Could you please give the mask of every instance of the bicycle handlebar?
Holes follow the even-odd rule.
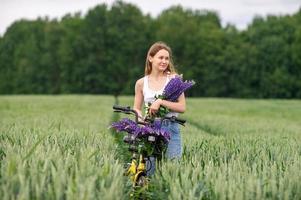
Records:
[[[138,123],[138,115],[137,111],[134,110],[130,108],[130,106],[125,107],[117,105],[115,105],[113,106],[114,112],[122,112],[126,114],[131,114],[132,112],[135,116],[135,122]]]
[[[186,120],[179,118],[175,116],[170,116],[172,117],[163,117],[162,120],[163,121],[166,119],[170,120],[171,122],[175,122],[184,126],[184,125],[186,122]]]
[[[114,110],[118,110],[126,112],[133,110],[129,107],[130,106],[126,107],[120,106],[118,105],[114,105],[113,108]]]
[[[137,111],[134,110],[130,108],[130,106],[125,107],[117,105],[115,105],[113,106],[114,112],[122,112],[126,114],[130,114],[133,113],[135,115],[135,119],[136,123],[142,124],[146,124],[146,123],[138,121],[138,116],[139,118]],[[179,118],[175,116],[170,116],[172,117],[165,117],[161,118],[161,122],[165,120],[170,120],[171,122],[175,122],[183,126],[186,122],[186,120],[182,119]]]

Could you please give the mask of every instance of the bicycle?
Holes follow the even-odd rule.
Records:
[[[131,161],[126,168],[124,175],[129,177],[131,181],[134,188],[138,187],[143,188],[148,186],[149,178],[147,173],[150,169],[152,164],[155,164],[150,161],[150,157],[154,157],[155,161],[162,159],[162,155],[164,151],[167,147],[168,141],[164,136],[159,134],[155,132],[151,132],[150,134],[142,135],[135,135],[134,130],[127,128],[128,135],[124,136],[123,141],[129,145],[129,150],[132,154]],[[154,130],[159,130],[155,127],[160,128],[165,120],[169,120],[180,124],[184,126],[186,120],[180,119],[174,116],[172,117],[165,117],[158,119],[152,119],[148,118],[139,120],[139,117],[137,112],[129,107],[125,107],[116,105],[113,106],[114,112],[120,112],[126,114],[131,114],[135,116],[135,121],[136,125],[142,128],[154,127]],[[129,124],[128,126],[135,125],[133,124]],[[146,166],[149,164],[151,166]]]

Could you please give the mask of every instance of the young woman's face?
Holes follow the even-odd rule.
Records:
[[[155,69],[159,70],[160,71],[165,71],[167,68],[169,64],[170,59],[169,56],[169,52],[167,50],[163,49],[162,49],[158,51],[154,56],[149,58],[151,63],[152,63],[152,68]]]

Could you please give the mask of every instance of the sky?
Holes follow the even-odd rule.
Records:
[[[301,8],[301,0],[124,0],[124,1],[135,5],[145,14],[149,13],[151,16],[156,17],[164,10],[173,5],[180,5],[185,8],[194,10],[198,9],[200,10],[205,9],[215,11],[217,12],[221,20],[223,26],[230,24],[234,25],[241,30],[245,29],[255,16],[279,15],[294,14]],[[59,19],[68,13],[80,12],[84,15],[88,10],[93,8],[98,4],[106,3],[110,7],[115,0],[0,0],[0,34],[2,37],[7,28],[15,21],[21,19],[26,19],[33,20],[38,18],[47,16],[51,19]]]

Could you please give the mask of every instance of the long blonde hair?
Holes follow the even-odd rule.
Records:
[[[171,49],[168,45],[163,42],[160,41],[153,44],[148,51],[146,58],[145,67],[145,75],[149,75],[151,73],[152,69],[152,64],[149,60],[149,57],[152,57],[156,55],[158,51],[162,50],[163,49],[169,52],[169,64],[166,69],[165,72],[173,74],[176,73],[176,70],[175,70],[172,58],[172,53]]]

